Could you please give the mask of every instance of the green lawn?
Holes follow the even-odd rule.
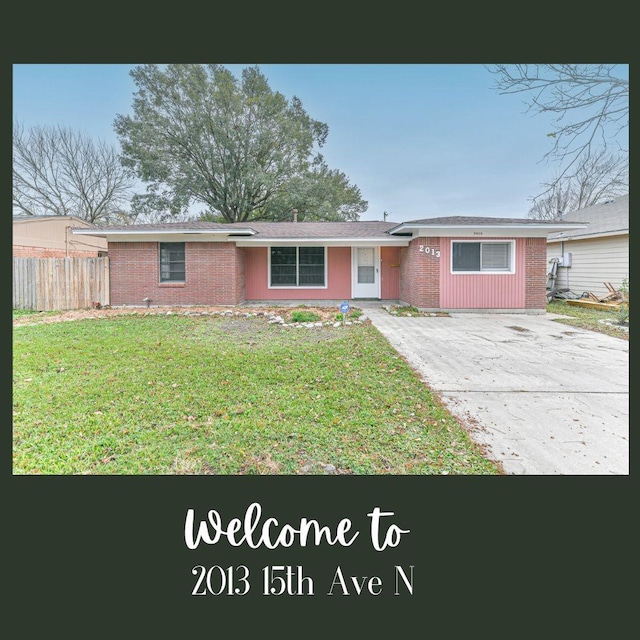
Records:
[[[571,317],[568,318],[556,320],[557,322],[609,335],[629,341],[629,331],[624,329],[620,326],[616,326],[618,318],[615,312],[603,310],[582,307],[568,304],[564,301],[553,301],[547,304],[547,312]],[[604,323],[601,321],[609,321],[609,323]]]
[[[266,318],[209,317],[152,315],[118,317],[13,327],[13,473],[18,474],[410,474],[496,474],[500,472],[382,336],[370,325],[287,328],[267,324]]]

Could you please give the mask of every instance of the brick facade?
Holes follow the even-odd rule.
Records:
[[[159,283],[159,247],[158,242],[109,242],[111,305],[145,306],[144,298],[151,298],[151,306],[236,305],[245,301],[247,292],[246,280],[250,275],[247,252],[231,242],[185,242],[185,265],[186,275],[184,283]],[[447,256],[447,239],[422,237],[413,239],[408,246],[399,248],[399,298],[401,302],[423,309],[436,310],[441,308],[441,286],[471,286],[462,277],[443,285],[442,265]],[[517,270],[519,283],[507,285],[496,277],[495,287],[486,275],[481,282],[487,289],[486,295],[497,299],[481,305],[471,299],[465,308],[500,308],[505,296],[510,295],[509,308],[544,311],[546,307],[547,250],[546,238],[527,238],[518,240],[524,244],[524,251],[520,250]],[[515,301],[514,286],[521,297]],[[260,295],[270,297],[271,290]],[[511,278],[500,277],[511,283]]]
[[[185,242],[185,283],[160,283],[159,278],[159,246],[157,242],[109,242],[111,296],[111,305],[123,305],[144,306],[144,298],[151,298],[151,306],[226,305],[235,305],[244,301],[244,250],[231,243],[203,242]]]
[[[429,248],[436,251],[440,251],[440,238],[414,238],[407,247],[400,248],[400,301],[422,309],[440,309],[440,260],[430,253],[420,252],[420,246]]]
[[[547,302],[546,293],[546,286],[548,269],[547,258],[547,242],[546,238],[527,238],[525,245],[525,309],[534,309],[545,310]]]

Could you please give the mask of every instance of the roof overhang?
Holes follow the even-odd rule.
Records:
[[[560,233],[548,238],[549,243],[557,242],[595,239],[614,236],[629,235],[629,229],[614,230],[605,232],[593,233]]]
[[[110,242],[169,242],[173,241],[178,242],[186,241],[195,242],[217,242],[234,241],[239,237],[251,236],[257,234],[254,230],[247,228],[228,230],[230,229],[183,229],[175,228],[171,229],[139,230],[126,229],[120,230],[101,229],[97,228],[89,230],[81,229],[72,229],[72,234],[97,236],[106,238]]]
[[[371,237],[352,237],[348,238],[330,237],[266,237],[249,228],[219,229],[198,229],[136,230],[130,229],[122,230],[98,229],[89,230],[79,229],[71,229],[74,234],[104,237],[111,242],[234,242],[238,247],[261,246],[348,246],[407,246],[411,238],[407,237],[396,237],[387,235]]]
[[[411,237],[546,237],[551,233],[579,229],[584,229],[587,225],[578,223],[538,224],[533,223],[519,224],[476,224],[472,225],[446,224],[431,224],[406,222],[401,224],[389,231],[390,235],[411,233]]]
[[[410,238],[397,238],[386,236],[388,237],[378,237],[366,238],[358,237],[348,238],[322,237],[318,238],[314,237],[300,238],[278,238],[280,237],[266,238],[262,237],[258,238],[233,239],[239,247],[261,247],[276,246],[345,246],[349,247],[354,246],[370,247],[381,246],[406,246],[410,243]]]

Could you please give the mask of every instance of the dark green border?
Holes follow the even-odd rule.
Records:
[[[11,476],[11,428],[4,438],[5,468],[2,481],[5,568],[7,625],[26,637],[62,631],[66,637],[117,636],[187,637],[192,631],[213,636],[231,629],[241,638],[251,635],[362,637],[474,637],[481,634],[508,637],[623,637],[632,607],[626,581],[634,568],[637,494],[634,477],[280,477],[17,477]],[[556,5],[443,7],[411,5],[384,8],[293,4],[285,13],[265,4],[256,9],[243,5],[235,14],[225,8],[179,5],[168,11],[150,6],[141,13],[112,4],[72,9],[51,5],[15,9],[5,41],[4,87],[11,87],[11,63],[187,62],[264,63],[354,62],[477,63],[506,62],[626,62],[636,39],[624,10],[574,8],[561,10]],[[256,573],[266,564],[301,565],[319,581],[339,565],[357,575],[385,575],[393,565],[415,565],[415,594],[402,597],[297,597],[193,598],[191,566],[198,563],[248,565]],[[331,523],[348,516],[363,531],[352,547],[291,548],[272,551],[237,549],[222,545],[187,551],[182,537],[186,508],[218,509],[227,517],[238,517],[254,500],[261,503],[266,514],[292,524],[303,516]],[[395,511],[398,525],[412,529],[398,548],[375,553],[365,538],[366,513],[375,506]],[[10,94],[5,90],[4,107],[11,114]]]

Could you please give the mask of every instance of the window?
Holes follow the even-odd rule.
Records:
[[[160,243],[160,282],[185,282],[185,243]]]
[[[512,272],[513,256],[513,242],[452,242],[452,272]]]
[[[325,247],[270,247],[270,287],[325,287]]]

